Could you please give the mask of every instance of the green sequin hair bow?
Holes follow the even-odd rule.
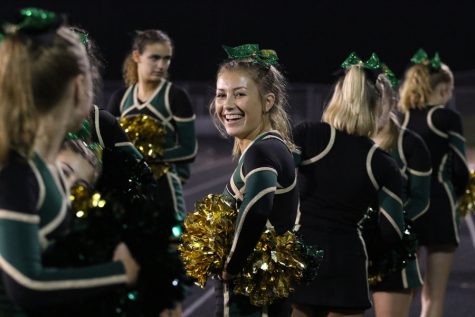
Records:
[[[79,140],[83,141],[92,152],[101,162],[102,158],[102,153],[103,149],[100,144],[95,142],[91,142],[91,124],[88,119],[85,119],[82,124],[80,129],[75,132],[69,132],[66,136],[65,140],[68,141],[68,140],[73,141]]]
[[[362,65],[364,68],[372,70],[378,70],[382,69],[382,65],[383,65],[380,60],[376,53],[372,53],[371,57],[366,61],[364,62],[359,58],[355,52],[352,52],[345,60],[341,65],[342,69],[347,69],[355,65]]]
[[[253,63],[268,67],[277,64],[278,58],[277,54],[274,50],[268,49],[259,49],[259,44],[245,44],[236,47],[232,47],[224,45],[223,44],[223,48],[227,54],[229,59],[236,60],[251,59]]]
[[[381,61],[376,53],[373,53],[367,61],[363,61],[359,58],[355,52],[352,52],[345,60],[341,65],[342,69],[347,69],[355,65],[361,65],[365,68],[369,70],[383,73],[388,79],[393,87],[395,87],[399,84],[399,80],[391,69],[385,64]]]
[[[442,62],[441,60],[438,52],[435,53],[433,58],[431,60],[425,50],[424,51],[421,47],[414,55],[411,59],[411,62],[415,64],[420,64],[425,65],[437,70],[441,68]]]
[[[63,22],[63,18],[53,12],[41,9],[35,8],[26,8],[20,10],[18,14],[17,23],[5,22],[2,27],[4,33],[0,35],[0,41],[5,35],[10,34],[22,33],[25,34],[36,34],[48,31],[52,29],[58,28]]]
[[[89,35],[86,31],[79,29],[75,27],[71,27],[70,29],[77,35],[78,35],[80,42],[87,48],[89,44]]]
[[[66,135],[66,139],[69,140],[75,140],[79,139],[87,143],[91,142],[90,141],[91,135],[91,124],[88,119],[86,119],[82,122],[80,130],[79,128],[76,132],[70,132]]]
[[[382,66],[382,70],[391,84],[391,85],[393,88],[398,86],[399,82],[399,80],[396,76],[394,72],[385,64],[383,62]]]

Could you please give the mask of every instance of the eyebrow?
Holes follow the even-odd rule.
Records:
[[[150,57],[159,58],[171,58],[171,55],[163,55],[163,56],[159,54],[153,54],[151,55],[150,56]]]
[[[244,86],[240,86],[232,89],[235,90],[242,89],[246,89],[248,88]],[[224,90],[226,89],[218,88],[215,90]]]

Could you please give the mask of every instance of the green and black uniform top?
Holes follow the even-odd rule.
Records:
[[[404,202],[405,217],[410,220],[414,221],[423,215],[428,209],[430,205],[430,187],[432,168],[429,149],[421,137],[409,129],[399,128],[399,132],[396,147],[390,150],[389,153],[397,162],[403,178],[403,189],[402,198]]]
[[[25,311],[35,311],[97,296],[101,293],[114,287],[125,284],[126,277],[123,265],[119,262],[113,262],[81,268],[68,269],[47,267],[42,266],[42,253],[50,241],[63,234],[67,226],[69,202],[69,195],[62,182],[63,178],[59,166],[48,166],[39,155],[35,155],[30,161],[11,150],[8,162],[0,171],[0,262],[3,284],[8,297]],[[3,307],[2,311],[6,311],[9,307]]]
[[[432,167],[430,207],[427,212],[417,220],[421,222],[418,229],[419,239],[422,245],[433,245],[448,244],[457,245],[459,241],[459,216],[456,210],[457,200],[464,192],[468,182],[469,174],[465,151],[465,139],[463,135],[462,121],[460,115],[454,110],[441,106],[428,106],[421,109],[413,109],[404,114],[402,127],[410,129],[422,137],[430,152]]]
[[[93,122],[92,126],[94,127],[92,131],[92,141],[99,143],[102,147],[111,149],[115,148],[120,149],[131,154],[134,157],[140,161],[143,157],[141,153],[140,153],[129,139],[127,135],[120,125],[115,117],[105,110],[94,106],[91,119]]]
[[[298,191],[296,185],[296,173],[292,153],[276,131],[271,131],[259,135],[246,149],[242,154],[228,184],[223,193],[233,199],[238,209],[238,216],[235,228],[236,228],[231,250],[226,262],[227,271],[232,274],[237,274],[242,268],[247,258],[256,245],[266,226],[273,226],[278,234],[282,234],[294,227],[298,206]]]
[[[380,237],[377,228],[377,214],[369,214],[376,219],[367,219],[363,225],[363,233],[370,261],[369,272],[371,277],[380,276],[383,280],[371,281],[371,291],[376,292],[380,291],[391,292],[396,292],[420,287],[423,283],[415,253],[415,236],[406,236],[407,232],[417,233],[411,225],[427,211],[430,205],[430,187],[432,170],[429,150],[421,137],[412,131],[401,127],[394,121],[397,131],[397,138],[395,144],[387,151],[395,159],[400,169],[402,178],[402,199],[404,203],[405,218],[406,222],[411,224],[406,228],[405,235],[402,245],[395,250],[387,247]],[[405,265],[399,264],[402,259],[411,259],[405,261]]]
[[[402,237],[404,225],[401,194],[402,188],[400,171],[395,161],[385,152],[376,146],[373,141],[366,137],[350,135],[333,127],[326,123],[315,123],[305,122],[298,125],[293,131],[294,141],[300,151],[296,156],[296,163],[299,168],[299,176],[302,180],[300,188],[300,213],[298,223],[305,226],[319,225],[321,221],[329,222],[355,228],[363,217],[371,204],[375,201],[379,201],[379,210],[381,215],[379,225],[384,240],[390,243],[397,243]]]
[[[166,130],[163,161],[176,164],[180,177],[186,180],[189,176],[189,169],[184,164],[192,162],[195,158],[197,153],[198,147],[195,130],[195,115],[193,111],[189,97],[185,91],[166,80],[162,80],[156,90],[148,100],[138,100],[138,85],[135,84],[127,88],[120,89],[113,94],[109,102],[108,109],[114,116],[123,117],[144,114],[151,116],[160,122]]]
[[[433,181],[439,183],[451,181],[456,197],[460,197],[464,192],[468,182],[469,168],[466,160],[465,145],[465,139],[463,135],[462,121],[460,115],[453,110],[442,106],[428,106],[421,110],[414,109],[404,115],[403,127],[408,128],[420,135],[427,145],[431,153],[432,166],[434,170],[432,177]]]

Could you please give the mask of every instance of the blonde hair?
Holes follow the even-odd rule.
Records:
[[[428,100],[434,89],[441,83],[453,83],[453,75],[447,65],[443,64],[440,69],[430,71],[429,66],[422,64],[417,64],[412,66],[406,71],[405,78],[400,90],[401,99],[399,107],[402,112],[406,112],[412,109],[422,109],[427,106]]]
[[[89,60],[90,66],[90,71],[93,84],[93,92],[95,97],[100,96],[103,86],[102,78],[101,74],[104,68],[104,60],[95,41],[90,37],[86,30],[78,26],[69,26],[69,29],[73,31],[76,35],[80,36],[84,36],[88,39],[85,41],[81,41],[85,49]]]
[[[401,127],[398,119],[394,112],[391,112],[390,119],[388,123],[389,127],[387,131],[383,136],[382,142],[378,145],[384,150],[388,151],[395,148],[397,146],[397,142],[398,140]]]
[[[218,78],[224,71],[243,71],[247,73],[253,81],[257,84],[262,105],[264,105],[264,96],[269,93],[273,93],[275,97],[274,104],[267,113],[269,117],[269,121],[272,129],[278,131],[287,145],[291,150],[295,149],[291,135],[290,121],[286,110],[288,106],[287,91],[287,83],[285,78],[281,72],[274,66],[266,66],[260,65],[249,60],[231,60],[220,65],[217,74]],[[215,100],[213,100],[210,108],[210,112],[219,131],[225,136],[224,128],[218,118],[215,109]],[[233,150],[233,157],[239,157],[241,153],[237,140],[235,140]]]
[[[123,78],[126,86],[130,86],[139,82],[137,64],[133,59],[132,56],[133,51],[137,51],[141,54],[143,53],[147,45],[157,43],[168,43],[173,49],[173,43],[169,36],[164,32],[160,30],[156,30],[150,29],[151,30],[138,31],[136,35],[133,40],[132,49],[124,61],[123,66]]]
[[[7,34],[0,46],[0,164],[5,163],[8,158],[9,149],[14,149],[23,155],[27,156],[31,155],[38,125],[38,115],[47,113],[56,107],[61,99],[71,79],[80,74],[90,73],[90,66],[85,51],[76,35],[66,28],[62,27],[51,32],[50,40],[34,38],[24,34]]]
[[[386,107],[389,111],[389,118],[388,122],[384,123],[386,129],[378,130],[381,128],[380,126],[377,127],[378,131],[375,132],[375,137],[380,138],[381,142],[379,145],[383,150],[389,151],[397,146],[397,141],[399,136],[400,128],[400,124],[396,114],[395,114],[393,105],[394,105],[397,93],[393,88],[386,74],[379,74],[376,84],[380,89],[382,93],[380,107],[382,112]],[[379,125],[379,118],[377,121]]]
[[[370,136],[374,133],[376,123],[375,114],[376,102],[380,99],[380,95],[374,84],[370,82],[363,68],[359,65],[351,66],[344,77],[337,82],[332,97],[323,114],[322,120],[337,129],[352,135],[366,136]]]

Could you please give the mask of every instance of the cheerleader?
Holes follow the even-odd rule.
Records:
[[[405,218],[406,223],[412,223],[426,212],[429,207],[430,181],[432,170],[429,151],[423,140],[415,133],[407,129],[402,128],[395,113],[398,97],[392,86],[397,84],[394,74],[386,67],[385,76],[380,77],[383,98],[377,123],[377,130],[372,139],[378,146],[389,153],[397,162],[402,175]],[[408,316],[411,302],[415,292],[423,283],[421,276],[417,259],[409,261],[404,269],[394,272],[387,273],[382,280],[374,284],[370,288],[373,293],[374,305],[376,316]],[[370,243],[380,243],[378,240]]]
[[[323,122],[319,123],[303,122],[296,127],[293,134],[295,143],[299,150],[296,159],[302,184],[300,188],[300,206],[299,225],[304,242],[324,250],[324,255],[317,278],[308,285],[298,286],[291,298],[293,309],[292,316],[362,316],[365,309],[371,307],[367,277],[367,254],[358,224],[363,218],[372,201],[379,201],[380,220],[379,225],[383,239],[391,244],[400,242],[404,225],[401,196],[401,178],[399,170],[393,159],[369,138],[374,133],[376,126],[376,110],[381,101],[381,88],[376,84],[377,78],[368,62],[364,63],[353,53],[342,65],[346,70],[346,75],[336,84],[333,95],[323,115]]]
[[[109,101],[108,110],[115,116],[125,117],[146,114],[158,121],[166,131],[164,149],[163,161],[172,164],[172,170],[166,174],[172,193],[170,197],[173,201],[174,210],[179,220],[183,220],[185,213],[185,207],[181,184],[189,178],[189,168],[187,164],[194,160],[198,149],[194,123],[195,117],[189,98],[185,91],[167,80],[168,72],[173,53],[173,44],[168,35],[159,30],[146,30],[138,32],[133,41],[132,51],[124,62],[124,76],[127,87],[116,92]]]
[[[139,267],[131,255],[126,245],[122,243],[117,246],[112,262],[82,268],[60,269],[42,266],[42,251],[48,246],[49,242],[67,229],[67,209],[69,197],[62,172],[56,160],[60,147],[67,132],[76,130],[89,112],[92,100],[92,85],[90,65],[84,49],[75,35],[61,24],[59,17],[51,12],[30,8],[21,10],[19,24],[6,24],[4,40],[0,43],[0,95],[1,127],[0,160],[2,168],[0,172],[0,264],[4,289],[3,294],[2,312],[8,315],[20,314],[19,310],[33,314],[39,311],[80,300],[97,297],[105,291],[136,282]],[[11,302],[5,301],[5,294]]]
[[[233,156],[238,160],[237,165],[224,192],[236,205],[238,213],[231,249],[226,260],[221,282],[216,286],[217,302],[217,316],[288,316],[290,308],[285,300],[279,300],[269,306],[260,307],[252,306],[246,296],[232,294],[232,279],[243,267],[247,258],[253,250],[266,227],[274,227],[278,235],[282,234],[293,227],[298,206],[298,197],[295,168],[291,151],[294,147],[290,139],[289,122],[284,108],[287,104],[285,84],[285,79],[276,67],[277,56],[274,51],[260,50],[257,45],[249,44],[232,48],[226,47],[229,59],[220,65],[217,75],[216,94],[211,109],[211,113],[225,133],[234,138]]]
[[[430,207],[416,219],[414,225],[418,236],[419,244],[427,251],[427,257],[425,274],[421,300],[422,308],[421,316],[442,316],[446,288],[453,261],[454,252],[459,243],[459,227],[460,217],[456,208],[458,198],[463,194],[468,182],[469,172],[465,155],[465,140],[463,134],[461,115],[445,106],[452,96],[454,82],[452,73],[447,65],[442,63],[437,53],[431,61],[423,50],[419,50],[411,60],[415,64],[406,71],[404,81],[400,90],[400,107],[403,114],[402,129],[408,128],[420,135],[429,148],[433,170],[431,180]]]
[[[172,227],[177,224],[169,200],[161,198],[171,196],[168,182],[165,177],[156,179],[152,176],[152,172],[144,161],[142,155],[131,142],[115,117],[108,112],[94,105],[81,130],[76,135],[81,138],[81,142],[72,141],[76,149],[86,142],[90,145],[99,144],[103,148],[101,169],[102,173],[95,185],[90,181],[90,189],[97,189],[110,200],[109,204],[110,210],[103,212],[105,219],[114,230],[109,230],[101,237],[103,241],[97,241],[97,248],[107,248],[109,243],[122,236],[126,236],[128,246],[142,267],[142,273],[139,277],[138,299],[122,306],[124,313],[133,315],[150,313],[157,314],[163,310],[162,315],[167,316],[171,307],[184,298],[184,283],[177,253],[169,251],[169,235],[172,231]],[[73,31],[78,34],[88,54],[92,69],[98,70],[103,66],[98,57],[97,48],[85,30],[72,26]],[[81,156],[90,156],[87,150],[76,152],[70,150],[72,146],[66,146],[60,153],[60,161],[68,167],[76,166],[78,162],[84,161]],[[99,312],[100,303],[88,303],[84,312],[76,310],[74,314],[86,314],[96,308],[98,314],[104,315],[113,313],[119,307],[116,300],[102,306],[103,311]],[[96,233],[98,220],[78,221],[78,229],[83,237],[90,232],[98,238]],[[116,219],[120,213],[113,210],[127,210],[127,229],[122,229],[123,225],[114,226]],[[65,169],[72,171],[73,179],[72,184],[77,183],[78,179],[83,180],[84,167]],[[68,247],[67,243],[84,243],[84,239],[74,238],[65,243],[61,242],[60,246]],[[94,82],[96,90],[101,86],[100,76],[96,76]],[[163,267],[162,260],[171,264]],[[61,313],[72,315],[71,311]],[[161,265],[160,271],[155,269]],[[159,285],[149,287],[154,283]],[[118,299],[121,304],[123,299]]]

